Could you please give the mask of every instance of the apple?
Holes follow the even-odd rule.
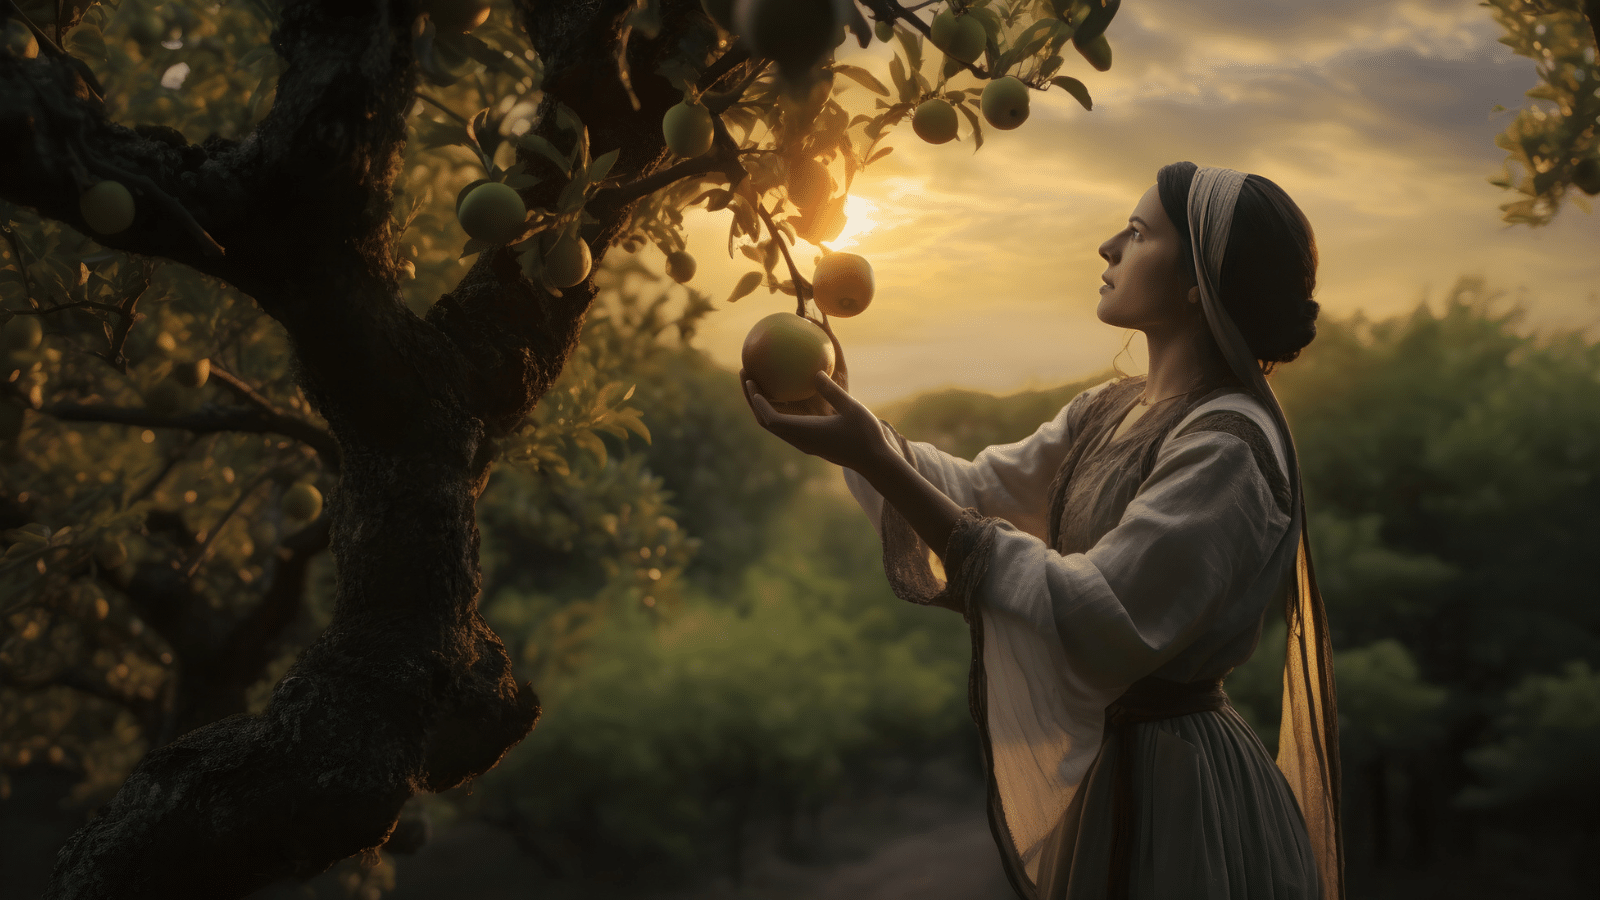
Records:
[[[889,21],[877,21],[874,26],[874,30],[876,35],[879,40],[886,43],[894,39],[895,33],[893,23]]]
[[[323,500],[321,493],[314,485],[304,482],[298,482],[289,488],[282,497],[281,510],[289,518],[302,521],[314,520],[322,512]]]
[[[670,108],[663,117],[663,133],[667,147],[677,156],[688,158],[697,157],[709,151],[713,143],[714,132],[711,114],[704,106],[684,101]]]
[[[802,156],[793,160],[788,166],[787,185],[789,199],[798,209],[805,210],[814,208],[831,196],[833,188],[831,178],[825,165],[809,156]]]
[[[687,282],[693,278],[697,269],[697,263],[693,256],[686,251],[679,250],[667,255],[666,266],[667,274],[676,282],[681,284]]]
[[[873,299],[874,279],[872,267],[864,257],[856,254],[837,252],[823,256],[818,262],[813,277],[813,295],[818,307],[829,315],[842,318],[854,316],[866,309]]]
[[[1029,114],[1029,92],[1027,86],[1013,76],[1005,76],[991,81],[985,88],[981,96],[980,109],[986,121],[996,129],[1011,130],[1025,122]]]
[[[463,229],[470,237],[491,244],[504,244],[516,237],[522,230],[527,214],[526,206],[518,193],[512,188],[502,183],[488,182],[473,189],[462,201],[458,209],[458,219]]]
[[[757,56],[774,59],[783,75],[793,78],[811,69],[824,59],[834,45],[841,22],[835,17],[835,3],[830,0],[736,0],[734,12],[735,30]]]
[[[835,364],[835,352],[829,335],[815,323],[790,312],[778,312],[759,320],[748,334],[742,349],[742,365],[747,375],[756,382],[760,393],[770,401],[783,402],[805,400],[817,394],[812,378],[818,370],[831,375]]]
[[[127,229],[133,223],[135,208],[133,197],[126,187],[119,182],[107,180],[97,183],[80,196],[80,211],[85,221],[94,232],[105,235],[117,234]]]
[[[969,15],[957,16],[949,7],[935,16],[930,29],[930,41],[948,56],[964,63],[972,63],[983,54],[986,43],[986,30],[977,18]]]
[[[570,288],[583,282],[588,276],[592,263],[592,254],[586,242],[573,233],[566,233],[545,246],[543,261],[545,276],[551,284],[560,289]]]
[[[1106,71],[1112,66],[1112,49],[1104,34],[1101,35],[1083,44],[1073,44],[1082,56],[1098,71]]]
[[[42,325],[36,316],[26,315],[16,315],[6,323],[0,335],[0,342],[6,350],[19,351],[33,350],[41,344],[43,332]]]
[[[483,24],[489,18],[491,5],[489,0],[423,0],[422,7],[434,23],[436,30],[443,32],[466,33]]]
[[[957,133],[957,113],[950,103],[940,98],[931,98],[918,105],[912,116],[912,126],[915,133],[929,143],[942,144],[955,138]]]
[[[3,33],[3,47],[15,57],[32,59],[37,57],[39,49],[37,41],[31,30],[22,21],[15,19],[9,19],[6,24]]]
[[[177,364],[172,371],[172,377],[183,386],[190,388],[197,388],[203,386],[208,380],[210,368],[209,359],[203,358],[194,362]]]

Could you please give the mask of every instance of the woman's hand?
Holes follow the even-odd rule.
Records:
[[[759,387],[741,370],[740,375],[747,401],[758,422],[767,430],[801,451],[857,471],[863,471],[892,451],[876,416],[821,370],[814,375],[818,396],[805,403],[821,400],[822,411],[797,413],[780,411],[765,397],[759,393]]]

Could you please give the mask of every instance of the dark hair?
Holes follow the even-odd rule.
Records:
[[[1238,197],[1222,266],[1219,298],[1257,360],[1270,364],[1292,361],[1315,336],[1319,305],[1313,299],[1318,258],[1314,235],[1305,215],[1283,189],[1267,178],[1248,174]],[[1162,167],[1157,174],[1158,195],[1167,214],[1179,232],[1182,253],[1197,266],[1189,236],[1188,197],[1197,166],[1187,160]]]

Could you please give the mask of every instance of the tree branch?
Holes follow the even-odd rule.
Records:
[[[201,434],[228,432],[283,435],[312,447],[326,464],[337,471],[339,459],[338,447],[329,433],[304,420],[279,412],[269,404],[264,408],[206,406],[197,412],[175,415],[161,415],[146,409],[97,404],[48,404],[38,411],[62,421],[97,422],[149,428],[171,428]]]

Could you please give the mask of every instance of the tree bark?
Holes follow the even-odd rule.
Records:
[[[271,42],[286,64],[272,112],[245,140],[189,143],[170,129],[130,129],[109,120],[92,73],[49,48],[35,61],[0,55],[0,196],[89,233],[78,208],[79,193],[103,178],[121,181],[133,192],[138,210],[133,228],[98,240],[107,247],[181,262],[241,289],[285,327],[295,351],[297,380],[328,424],[339,458],[340,483],[328,502],[329,543],[338,573],[333,621],[277,686],[263,715],[232,715],[182,735],[146,756],[116,795],[59,853],[49,898],[237,897],[283,876],[308,877],[357,852],[383,844],[410,795],[454,787],[494,766],[534,726],[540,708],[529,685],[518,683],[504,647],[475,608],[480,582],[474,504],[487,481],[496,439],[515,429],[557,377],[574,348],[595,289],[591,280],[554,298],[523,277],[513,253],[502,247],[484,253],[461,283],[420,319],[402,303],[392,259],[389,211],[417,77],[410,36],[417,0],[287,0]],[[655,70],[691,18],[701,16],[698,0],[663,0],[664,28],[654,41],[635,34],[629,44],[637,111],[616,78],[613,50],[629,0],[519,0],[517,14],[545,65],[545,98],[536,131],[560,145],[570,143],[552,122],[557,100],[579,114],[598,152],[621,149],[613,172],[630,181],[660,169],[666,159],[659,119],[680,96]],[[631,203],[590,210],[601,220],[584,233],[597,262],[627,222]],[[560,185],[549,180],[524,194],[531,206],[552,205]]]

